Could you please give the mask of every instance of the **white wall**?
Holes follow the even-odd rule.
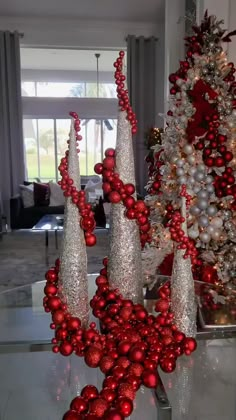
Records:
[[[22,40],[22,46],[39,47],[85,48],[98,48],[117,49],[125,47],[126,44],[125,39],[128,34],[137,35],[149,36],[153,35],[158,37],[162,30],[162,26],[157,24],[125,22],[93,21],[80,21],[73,19],[23,18],[17,17],[13,18],[9,17],[0,17],[0,30],[17,30],[25,34]]]
[[[164,72],[165,78],[165,111],[169,110],[168,109],[169,85],[168,78],[171,73],[176,71],[179,67],[179,61],[184,58],[184,46],[185,26],[185,22],[184,18],[185,14],[185,0],[166,0],[165,5],[165,46],[165,68]]]

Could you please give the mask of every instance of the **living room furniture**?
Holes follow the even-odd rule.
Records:
[[[74,355],[67,357],[51,353],[51,340],[53,333],[49,326],[51,319],[50,315],[44,312],[42,305],[43,293],[45,282],[41,281],[36,283],[0,293],[0,319],[1,325],[0,348],[0,370],[3,380],[0,385],[0,416],[5,420],[13,420],[20,418],[27,420],[40,420],[44,419],[61,420],[64,412],[68,410],[70,402],[80,391],[85,384],[93,384],[100,388],[103,378],[100,370],[87,367],[82,359]],[[235,394],[236,380],[236,366],[235,362],[236,348],[236,339],[234,333],[222,335],[216,332],[211,333],[202,330],[198,337],[198,349],[189,357],[182,356],[178,359],[176,370],[171,374],[165,374],[160,369],[161,383],[155,392],[143,387],[138,391],[135,403],[135,409],[130,420],[220,420],[224,419],[235,420],[236,414]],[[96,274],[88,276],[90,297],[95,293],[95,282]]]

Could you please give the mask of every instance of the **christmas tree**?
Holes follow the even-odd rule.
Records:
[[[180,62],[180,66],[176,73],[170,75],[169,80],[171,84],[169,109],[166,120],[166,128],[162,136],[162,144],[154,146],[154,168],[147,187],[148,194],[147,201],[151,209],[152,231],[152,246],[156,247],[157,252],[161,252],[161,260],[170,253],[170,243],[177,248],[184,250],[184,258],[191,258],[195,278],[211,282],[228,282],[232,284],[236,282],[236,183],[235,179],[236,163],[236,95],[235,68],[233,62],[228,62],[224,47],[236,32],[227,33],[222,27],[224,21],[218,21],[215,16],[208,16],[207,11],[201,25],[193,27],[193,34],[186,37],[186,59]],[[182,229],[183,221],[187,221],[187,232]],[[180,210],[184,200],[186,215]],[[168,256],[168,268],[172,257]]]

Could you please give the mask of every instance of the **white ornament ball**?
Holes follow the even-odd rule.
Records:
[[[183,167],[184,165],[184,160],[182,159],[177,159],[176,161],[176,165],[179,167]]]
[[[218,230],[214,229],[214,230],[211,235],[212,239],[218,241],[220,240],[221,232]]]
[[[209,220],[207,216],[203,215],[199,217],[198,222],[199,226],[203,227],[207,227],[209,223]]]
[[[187,158],[188,163],[191,165],[193,165],[195,163],[195,159],[194,155],[189,155]]]
[[[220,228],[223,226],[223,220],[219,217],[214,217],[211,221],[211,225],[214,226],[214,227],[219,229]]]
[[[205,243],[209,243],[211,239],[211,237],[208,232],[203,232],[201,233],[200,233],[199,237],[202,242]]]
[[[193,152],[192,146],[190,144],[186,144],[183,148],[183,152],[187,155],[191,155]]]
[[[212,217],[216,215],[218,210],[217,209],[214,205],[211,205],[207,208],[206,213],[211,217]]]

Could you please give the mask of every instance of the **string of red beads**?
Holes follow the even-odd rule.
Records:
[[[193,265],[197,264],[198,262],[197,258],[198,252],[193,241],[187,236],[182,228],[182,224],[183,224],[185,220],[184,218],[178,210],[176,210],[171,214],[171,218],[170,220],[167,224],[168,227],[171,235],[171,239],[179,244],[176,249],[180,249],[185,250],[185,253],[183,257],[186,260],[189,256]]]
[[[124,51],[120,51],[119,56],[115,62],[113,66],[117,69],[116,70],[114,74],[115,80],[115,82],[117,86],[117,95],[119,102],[120,109],[127,112],[127,118],[131,125],[132,129],[132,134],[136,134],[137,130],[137,122],[135,114],[131,107],[129,99],[128,91],[129,90],[125,89],[125,84],[126,78],[122,71],[123,67],[123,59],[125,54]]]
[[[192,197],[191,195],[187,193],[187,190],[186,185],[182,185],[181,189],[180,194],[181,197],[185,197],[186,201],[186,208],[188,209],[191,203]]]
[[[144,306],[123,298],[117,290],[110,290],[107,275],[107,268],[108,260],[106,257],[103,261],[104,266],[96,280],[97,288],[96,294],[91,301],[93,315],[100,320],[102,334],[97,329],[93,321],[87,329],[82,328],[80,318],[72,317],[58,295],[58,277],[60,261],[56,260],[55,266],[46,272],[46,281],[44,303],[45,311],[52,313],[52,321],[51,328],[55,330],[55,336],[52,340],[54,352],[67,356],[73,353],[84,358],[87,365],[94,368],[98,366],[105,376],[101,391],[94,386],[88,385],[83,388],[80,396],[73,399],[70,406],[70,410],[64,415],[63,420],[88,419],[93,415],[106,420],[124,419],[133,412],[133,401],[137,391],[142,384],[150,388],[156,388],[159,378],[157,370],[158,364],[164,372],[172,372],[175,368],[177,358],[183,354],[190,355],[196,348],[196,341],[177,330],[173,320],[174,316],[170,308],[170,284],[166,283],[159,290],[159,297],[156,303],[155,308],[157,315],[149,315]]]
[[[86,246],[94,246],[96,243],[96,237],[93,232],[96,226],[94,215],[91,205],[86,202],[85,192],[81,190],[79,192],[73,184],[74,183],[73,179],[69,176],[68,169],[68,160],[69,150],[70,144],[68,139],[68,149],[65,153],[65,156],[62,158],[58,169],[62,178],[58,183],[61,187],[64,192],[64,197],[71,197],[72,202],[78,207],[79,213],[81,217],[80,222],[81,227],[84,231]],[[80,126],[80,121],[76,112],[70,112],[70,116],[74,119],[74,126],[76,134],[76,141],[78,142],[82,140],[82,137],[79,133],[81,129]],[[79,153],[79,149],[77,146],[77,150]]]
[[[135,186],[130,183],[124,184],[122,180],[120,179],[119,174],[115,172],[115,149],[110,148],[105,151],[105,157],[102,163],[97,163],[94,168],[94,170],[97,174],[102,175],[103,183],[102,189],[103,187],[104,194],[108,195],[110,202],[114,204],[123,203],[125,210],[125,214],[128,219],[132,220],[136,220],[139,226],[141,246],[144,247],[146,243],[151,241],[150,230],[150,225],[148,217],[150,213],[149,209],[143,200],[137,200],[132,196],[135,192]]]

